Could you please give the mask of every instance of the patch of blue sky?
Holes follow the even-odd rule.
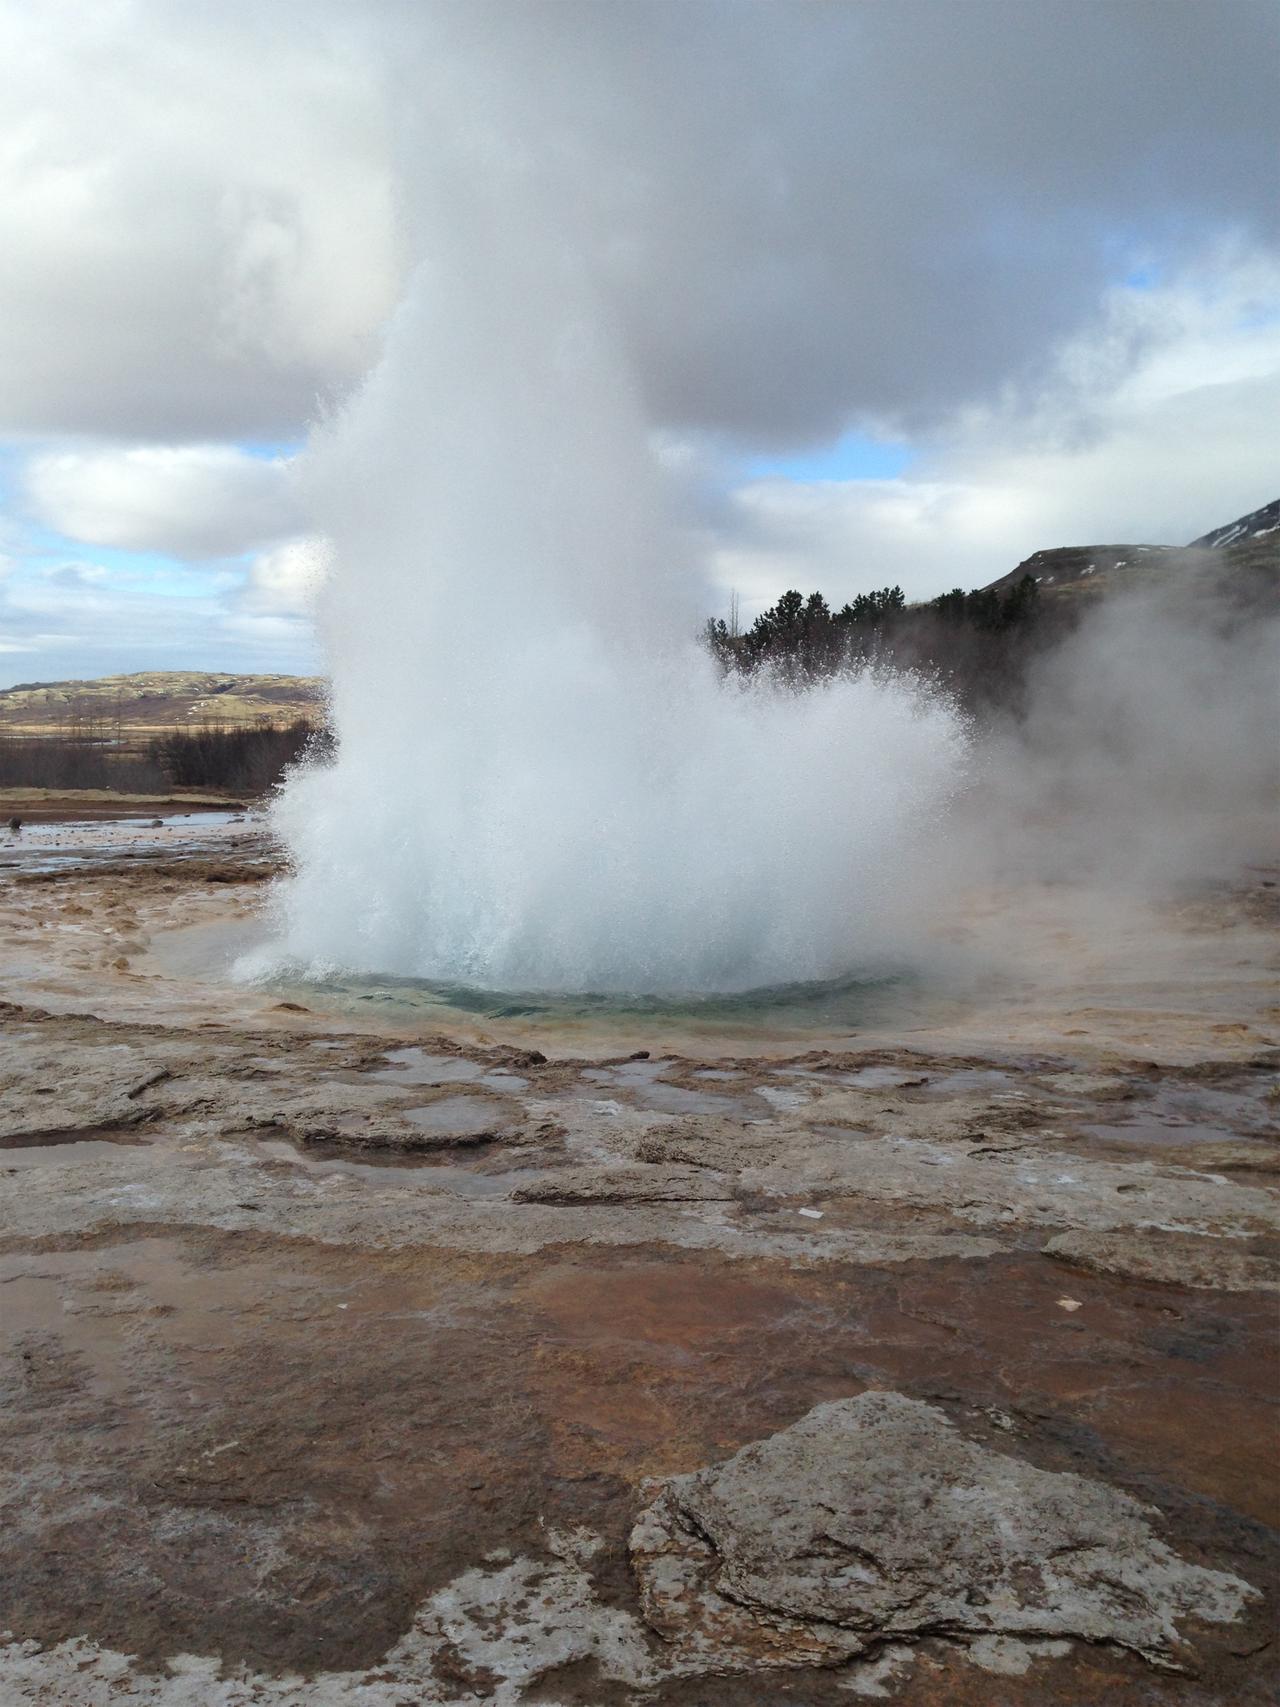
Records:
[[[26,453],[13,444],[0,443],[0,504],[7,504],[13,501],[20,487],[20,470],[26,459]]]
[[[47,528],[31,525],[24,529],[20,546],[15,555],[15,572],[41,573],[70,564],[85,564],[105,569],[118,581],[177,598],[203,598],[226,582],[228,568],[242,573],[246,565],[243,559],[193,565],[159,552],[133,550],[76,541]]]
[[[1238,331],[1255,331],[1267,329],[1280,323],[1280,302],[1254,304],[1239,313],[1234,322],[1234,329]]]
[[[1119,234],[1107,245],[1108,251],[1118,258],[1118,265],[1125,268],[1118,281],[1122,288],[1137,293],[1153,292],[1169,286],[1176,280],[1176,270],[1168,264],[1156,259],[1146,249],[1135,249],[1131,235]],[[1280,300],[1260,300],[1240,309],[1232,321],[1232,329],[1241,332],[1265,330],[1280,322]],[[1201,278],[1196,287],[1205,300],[1212,301],[1219,290],[1229,292],[1234,288],[1230,272],[1218,281]]]
[[[1157,262],[1148,260],[1133,266],[1121,281],[1125,288],[1140,292],[1158,289],[1167,280],[1167,269]]]
[[[835,440],[802,452],[780,455],[758,455],[744,459],[740,466],[743,477],[750,480],[779,479],[802,483],[847,482],[863,480],[885,480],[897,478],[910,466],[915,454],[909,444],[850,432]]]
[[[267,461],[287,460],[297,455],[303,448],[305,440],[279,441],[239,441],[235,447],[244,454],[255,459]]]
[[[1096,252],[1105,281],[1116,287],[1137,292],[1154,291],[1168,285],[1173,271],[1171,263],[1184,249],[1186,234],[1179,231],[1178,222],[1165,221],[1139,228],[1128,224],[1111,224],[1096,234]]]

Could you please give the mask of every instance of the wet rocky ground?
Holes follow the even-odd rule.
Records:
[[[270,852],[230,822],[186,854],[122,858],[109,836],[76,860],[16,862],[0,876],[5,1005],[0,1010],[0,1464],[0,1701],[82,1707],[283,1704],[731,1707],[773,1703],[1262,1703],[1275,1695],[1278,1098],[1267,923],[1275,876],[1182,898],[1141,967],[1149,920],[1118,948],[1049,921],[1034,942],[1047,974],[938,1027],[811,1040],[584,1034],[478,1024],[425,1035],[411,1019],[327,1014],[302,1000],[163,970],[154,947],[171,928],[233,923],[257,903]]]

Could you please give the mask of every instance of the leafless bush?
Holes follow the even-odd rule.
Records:
[[[298,720],[283,729],[267,723],[247,728],[231,729],[206,728],[176,732],[153,741],[149,750],[150,759],[172,786],[251,795],[263,794],[279,782],[286,768],[304,755],[323,747],[329,736],[306,720]]]
[[[119,752],[97,742],[74,738],[40,736],[36,737],[0,737],[0,787],[63,790],[99,789],[139,793],[155,792],[166,787],[164,775],[149,758]]]

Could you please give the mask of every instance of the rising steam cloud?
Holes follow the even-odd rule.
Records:
[[[911,854],[961,779],[967,742],[962,723],[945,699],[901,680],[861,677],[801,696],[774,684],[727,688],[696,638],[703,593],[694,567],[682,560],[625,368],[576,258],[524,177],[462,152],[452,170],[473,180],[449,206],[389,334],[382,362],[346,413],[318,437],[310,455],[312,499],[333,551],[325,605],[337,762],[294,777],[277,811],[295,866],[277,901],[283,957],[315,973],[337,968],[517,989],[627,991],[728,990],[838,974],[893,942]]]

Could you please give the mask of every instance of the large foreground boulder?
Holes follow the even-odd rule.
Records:
[[[938,1636],[961,1642],[1006,1636],[1030,1642],[1074,1638],[1131,1649],[1156,1666],[1177,1670],[1190,1656],[1176,1626],[1183,1619],[1233,1621],[1257,1591],[1235,1576],[1189,1563],[1171,1551],[1152,1528],[1158,1513],[1111,1487],[1071,1474],[1051,1473],[966,1439],[939,1409],[892,1392],[871,1392],[816,1407],[789,1429],[749,1446],[722,1464],[668,1480],[634,1527],[631,1544],[646,1617],[690,1666],[727,1670],[842,1662],[882,1644]]]

